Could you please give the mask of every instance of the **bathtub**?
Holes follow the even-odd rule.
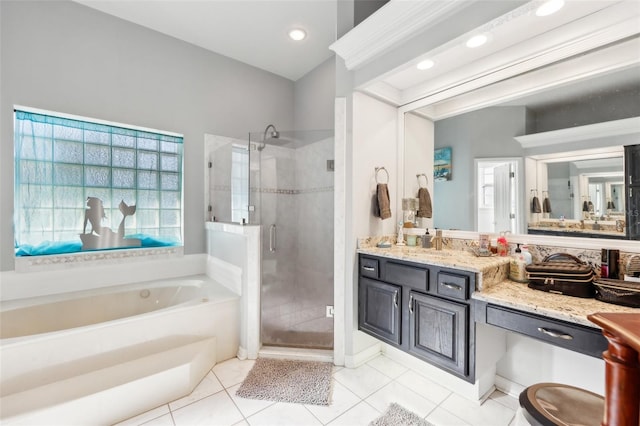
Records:
[[[215,363],[236,356],[239,343],[239,296],[204,275],[181,278],[4,302],[0,303],[0,421],[4,424],[62,423],[67,424],[96,424],[113,423],[189,394]]]

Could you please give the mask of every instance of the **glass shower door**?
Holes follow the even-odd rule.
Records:
[[[328,131],[310,131],[306,132],[281,132],[279,138],[262,141],[262,133],[250,133],[250,222],[261,224],[262,240],[261,310],[261,340],[263,345],[272,346],[331,349],[333,345],[333,318],[327,315],[327,307],[333,306],[333,171],[328,162],[333,160],[334,146],[333,133]]]

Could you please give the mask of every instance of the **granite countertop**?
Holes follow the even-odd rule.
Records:
[[[633,308],[602,302],[595,299],[583,298],[561,295],[530,289],[527,285],[509,280],[505,280],[499,283],[473,293],[472,298],[494,304],[582,325],[594,328],[600,328],[587,319],[587,315],[598,312],[623,313],[633,313],[640,314],[640,308]]]
[[[375,246],[367,246],[357,249],[358,253],[378,256],[412,262],[458,269],[477,273],[476,290],[481,290],[507,279],[510,257],[491,256],[487,257],[479,257],[470,251],[445,249],[438,251],[432,248],[428,249],[412,246],[401,246],[393,245],[389,248],[379,248]]]
[[[491,256],[487,257],[479,257],[469,251],[445,249],[441,250],[436,250],[432,248],[428,249],[412,246],[400,246],[394,245],[389,248],[367,247],[359,248],[356,252],[418,263],[455,268],[457,269],[475,272],[483,272],[487,269],[498,267],[509,263],[510,257]]]

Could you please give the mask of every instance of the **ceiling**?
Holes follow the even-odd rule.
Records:
[[[130,0],[124,1],[102,0],[73,0],[84,5],[148,28],[295,81],[333,55],[328,46],[336,40],[337,0],[173,0],[169,1],[149,0]],[[307,33],[307,39],[296,43],[288,37],[288,32],[294,28],[303,28]]]

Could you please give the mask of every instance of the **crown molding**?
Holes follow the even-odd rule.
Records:
[[[346,68],[351,71],[357,68],[388,49],[401,43],[416,35],[440,19],[452,13],[463,9],[468,6],[467,2],[459,1],[426,0],[420,1],[396,1],[392,0],[331,45],[328,47],[344,60]]]

